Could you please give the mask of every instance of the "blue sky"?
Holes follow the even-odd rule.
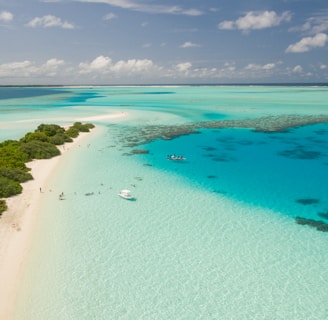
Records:
[[[285,82],[328,82],[328,0],[165,0],[0,0],[0,85],[15,84],[77,84],[168,84],[191,83],[262,83]]]

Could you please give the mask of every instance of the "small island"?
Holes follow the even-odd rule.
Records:
[[[80,132],[88,132],[95,126],[89,123],[83,124],[80,122],[76,122],[67,129],[55,124],[40,124],[34,132],[28,132],[25,136],[18,140],[6,140],[0,144],[0,215],[8,209],[5,199],[21,193],[23,188],[20,184],[33,179],[26,164],[35,159],[48,159],[60,155],[61,153],[57,146],[72,142],[74,138],[78,137]]]

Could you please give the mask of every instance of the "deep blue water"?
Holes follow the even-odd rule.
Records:
[[[60,94],[67,91],[59,88],[49,88],[41,87],[43,88],[37,87],[0,87],[0,100],[5,99],[14,99],[27,98],[43,96],[55,94]]]
[[[328,213],[328,150],[327,146],[328,136],[328,124],[318,124],[292,129],[283,133],[267,133],[257,132],[247,129],[202,130],[202,134],[194,134],[167,141],[160,140],[144,146],[150,153],[144,156],[144,161],[163,170],[171,170],[177,172],[199,187],[242,202],[272,210],[280,214],[292,217],[300,216],[315,219],[322,219],[317,213]],[[188,160],[177,162],[166,160],[166,154],[184,155]]]

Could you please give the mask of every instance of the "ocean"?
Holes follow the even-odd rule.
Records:
[[[43,87],[0,88],[0,140],[19,138],[42,123],[68,124],[104,114],[126,112],[126,117],[109,119],[95,118],[96,130],[81,143],[80,147],[69,152],[49,181],[42,201],[39,219],[17,299],[14,320],[137,319],[254,319],[291,320],[328,319],[328,273],[328,233],[318,230],[314,222],[328,223],[328,124],[324,120],[328,115],[328,86],[248,86],[239,86]],[[122,200],[117,194],[122,189],[130,189],[137,201]],[[167,155],[184,155],[185,161],[168,160]],[[67,200],[59,201],[57,195],[63,191]]]

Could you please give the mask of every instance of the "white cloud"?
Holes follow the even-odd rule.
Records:
[[[278,67],[283,63],[281,61],[265,63],[251,63],[244,66],[238,66],[236,62],[232,61],[208,67],[203,67],[195,66],[189,61],[178,63],[165,65],[157,65],[152,60],[146,59],[133,59],[114,61],[108,56],[100,55],[93,60],[81,62],[67,62],[57,58],[53,58],[41,63],[27,60],[0,64],[0,76],[3,83],[12,84],[101,84],[122,84],[133,83],[137,84],[148,83],[191,83],[230,82],[271,81],[283,76],[284,81],[288,81],[287,76],[294,80],[304,76],[310,77],[309,72],[305,73],[301,65],[287,67],[284,69]],[[320,63],[313,71],[315,75],[318,79],[327,71],[328,65]]]
[[[83,62],[76,65],[72,64],[68,64],[63,60],[54,58],[50,59],[43,63],[39,63],[27,60],[0,64],[0,77],[9,83],[13,80],[15,84],[20,82],[24,84],[29,83],[58,83],[58,81],[68,83],[91,83],[94,81],[97,83],[108,83],[108,81],[116,82],[125,81],[130,81],[137,82],[143,79],[152,79],[155,73],[159,77],[163,76],[163,68],[156,66],[151,60],[145,59],[138,59],[120,60],[114,63],[110,57],[103,56],[99,56],[90,62]]]
[[[328,21],[325,21],[320,24],[314,25],[312,28],[312,34],[320,33],[324,32],[328,30]]]
[[[190,62],[184,62],[186,63],[181,63],[176,65],[176,69],[180,72],[185,72],[191,69],[192,65]]]
[[[280,25],[283,22],[287,22],[291,20],[291,14],[286,11],[279,15],[274,11],[267,11],[257,12],[251,11],[247,12],[245,16],[241,17],[234,21],[224,21],[218,24],[218,28],[224,30],[231,30],[236,29],[241,30],[246,32],[250,30],[255,30],[268,28]]]
[[[222,70],[226,70],[232,72],[236,70],[236,68],[235,63],[227,62],[224,64],[224,69]]]
[[[13,20],[13,14],[11,12],[5,11],[1,11],[0,14],[0,21],[7,22],[9,22]]]
[[[110,13],[106,14],[103,18],[103,20],[111,20],[117,18],[117,17],[118,16],[113,13]]]
[[[186,42],[180,45],[180,48],[186,48],[197,47],[201,47],[201,45],[193,43],[189,41],[187,42]]]
[[[14,75],[19,73],[23,75],[25,75],[27,74],[29,69],[32,67],[32,63],[30,61],[26,60],[25,61],[17,62],[13,62],[2,64],[0,66],[0,76],[3,77],[9,77],[14,76]]]
[[[58,74],[59,68],[65,64],[64,60],[61,60],[54,58],[46,61],[46,63],[42,64],[39,69],[37,73],[42,74],[48,77],[54,77]]]
[[[63,60],[53,58],[48,60],[43,64],[38,64],[32,61],[26,60],[19,62],[13,62],[0,65],[0,76],[9,78],[18,77],[22,78],[26,77],[36,77],[40,76],[53,77],[57,75],[59,70],[58,69],[65,64]]]
[[[289,31],[296,32],[301,32],[310,35],[316,35],[314,34],[322,33],[328,30],[328,11],[323,10],[323,11],[316,15],[316,16],[308,18],[304,24],[303,25],[290,28]]]
[[[248,64],[245,68],[247,70],[258,70],[262,68],[259,66],[259,65],[251,63],[252,64]]]
[[[222,22],[218,25],[219,30],[220,29],[225,30],[231,30],[235,29],[235,22],[233,21],[224,21]]]
[[[177,14],[181,14],[191,16],[199,16],[203,14],[200,10],[196,9],[190,9],[184,10],[178,7],[177,10],[177,12],[182,12]]]
[[[64,60],[61,60],[54,58],[52,59],[47,60],[47,62],[45,64],[46,67],[55,68],[64,64]]]
[[[155,67],[152,61],[147,59],[130,59],[126,61],[122,60],[118,61],[117,63],[113,65],[112,70],[119,73],[121,72],[136,73],[147,72]]]
[[[74,29],[75,27],[73,24],[65,21],[62,21],[61,18],[51,15],[46,15],[42,17],[37,17],[32,20],[29,22],[28,22],[27,26],[34,28],[37,27],[43,27],[47,28],[52,27],[59,27],[65,29]]]
[[[263,70],[271,70],[275,68],[277,66],[273,63],[271,63],[263,65]]]
[[[270,63],[262,65],[258,64],[250,63],[252,64],[248,64],[245,68],[245,70],[256,71],[269,71],[275,68],[276,66],[276,64],[274,63]]]
[[[112,60],[109,57],[99,56],[98,57],[94,59],[91,63],[80,63],[79,65],[80,73],[89,73],[101,71],[105,71],[110,68],[112,64]]]
[[[122,60],[115,63],[113,63],[112,59],[104,56],[100,56],[96,58],[90,63],[85,62],[79,64],[79,72],[82,74],[94,73],[105,74],[112,73],[117,74],[124,73],[125,75],[129,75],[138,73],[147,72],[150,70],[157,68],[151,60],[145,59],[130,59],[126,61]]]
[[[294,73],[301,73],[303,70],[302,66],[298,65],[296,66],[292,69],[293,74]]]
[[[312,37],[305,37],[303,38],[298,42],[294,44],[289,45],[287,49],[286,50],[287,53],[300,53],[309,51],[313,48],[318,47],[324,47],[328,41],[328,35],[324,33],[319,33]]]
[[[183,9],[182,7],[178,6],[154,5],[147,3],[143,3],[132,0],[77,0],[81,2],[96,3],[102,3],[107,4],[112,6],[130,10],[148,13],[155,14],[170,14],[179,15],[198,16],[203,14],[202,10],[194,9]]]
[[[306,32],[310,30],[311,30],[312,27],[310,22],[307,22],[302,25],[303,26],[298,26],[289,28],[289,31],[292,32]]]

